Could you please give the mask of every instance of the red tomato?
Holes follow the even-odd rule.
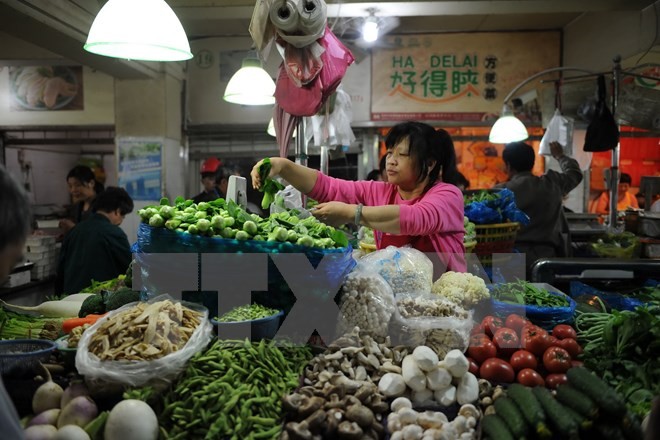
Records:
[[[472,329],[470,333],[471,335],[476,334],[480,334],[484,333],[485,335],[485,331],[483,325],[479,324],[476,324]]]
[[[559,339],[564,339],[568,338],[577,339],[577,334],[575,330],[572,326],[565,324],[559,324],[554,327],[551,334]]]
[[[505,323],[505,327],[510,328],[516,330],[519,334],[525,324],[530,323],[527,319],[517,314],[511,314],[506,317]]]
[[[498,329],[504,327],[504,323],[501,318],[489,315],[489,316],[484,317],[481,323],[487,335],[492,337],[497,330]]]
[[[496,358],[489,358],[480,366],[480,377],[493,382],[503,382],[510,383],[514,381],[515,377],[514,371],[510,364],[503,360]]]
[[[468,356],[474,359],[478,363],[482,363],[487,359],[496,357],[497,353],[497,349],[494,343],[490,339],[484,338],[471,338],[469,347],[468,348]]]
[[[549,373],[565,373],[571,366],[571,356],[566,350],[560,347],[549,347],[543,355],[543,365]]]
[[[527,387],[545,386],[545,382],[542,376],[538,372],[533,369],[529,368],[525,368],[518,372],[517,378],[517,382]]]
[[[520,371],[524,369],[536,369],[538,365],[537,359],[531,352],[524,350],[519,350],[514,352],[510,359],[510,363],[515,371]]]
[[[582,367],[584,365],[582,361],[576,360],[572,360],[571,363],[571,368],[574,367]]]
[[[558,341],[556,345],[562,348],[567,351],[572,358],[576,358],[581,352],[581,348],[578,342],[574,339],[570,338],[565,338],[567,339],[562,339]]]
[[[479,366],[475,360],[470,357],[466,357],[469,363],[469,372],[473,374],[477,377],[479,377]]]
[[[530,322],[529,322],[523,326],[523,331],[530,329],[534,330],[536,333],[541,334],[548,335],[548,333],[546,330],[539,326],[535,325]]]
[[[525,326],[521,335],[521,347],[537,356],[542,356],[545,351],[549,346],[549,342],[547,334],[544,330],[532,325],[533,326]]]
[[[547,337],[548,347],[553,346],[558,346],[559,339],[551,335],[548,335]]]
[[[500,352],[505,355],[508,355],[520,348],[520,341],[514,329],[504,327],[497,330],[494,335],[493,341]]]
[[[568,381],[566,374],[550,374],[546,376],[545,381],[547,387],[551,389],[556,389],[559,385],[567,383]]]

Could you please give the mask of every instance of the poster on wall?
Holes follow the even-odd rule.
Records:
[[[15,66],[9,67],[10,96],[10,111],[48,111],[71,110],[84,110],[83,81],[82,66],[54,66],[43,65],[39,66]]]
[[[405,35],[384,35],[386,45],[392,48],[374,51],[372,58],[372,85],[371,120],[427,120],[472,122],[488,120],[496,117],[502,109],[503,99],[516,85],[530,76],[544,69],[558,66],[560,62],[560,32],[518,32],[514,33],[472,33]],[[538,108],[527,110],[526,120],[539,122],[541,117]]]
[[[147,201],[160,200],[162,192],[162,153],[164,138],[138,138],[128,137],[126,138],[118,138],[118,184],[125,189],[134,200]]]

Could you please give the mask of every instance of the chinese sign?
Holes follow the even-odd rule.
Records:
[[[560,61],[560,34],[556,32],[520,32],[509,33],[430,34],[426,35],[393,35],[384,37],[392,48],[375,51],[372,57],[372,120],[408,120],[412,119],[466,121],[480,121],[490,118],[501,111],[504,97],[519,83],[535,73],[548,68],[558,66]]]
[[[150,201],[161,199],[162,152],[163,140],[156,138],[118,138],[118,145],[118,174],[119,186],[124,188],[134,200]]]

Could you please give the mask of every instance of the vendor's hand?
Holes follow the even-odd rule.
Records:
[[[68,219],[61,219],[58,225],[60,229],[62,229],[65,233],[71,230],[75,225],[75,224],[72,220]]]
[[[554,141],[549,143],[550,147],[551,154],[553,158],[558,159],[564,156],[564,152],[563,147],[559,142]]]
[[[325,224],[335,227],[341,226],[354,220],[356,205],[347,204],[342,202],[331,201],[333,202],[320,203],[311,210],[313,216]]]
[[[255,164],[250,174],[253,188],[259,190],[263,184],[263,183],[259,174],[259,168],[263,162],[263,159]],[[270,172],[268,177],[274,177],[280,174],[284,163],[287,159],[276,157],[270,158],[271,168]]]

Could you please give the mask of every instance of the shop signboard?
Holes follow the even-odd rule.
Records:
[[[560,32],[516,32],[512,33],[466,33],[399,35],[385,36],[383,45],[390,48],[375,50],[372,56],[372,84],[371,119],[377,121],[424,120],[472,122],[488,120],[497,116],[501,111],[504,97],[519,83],[537,72],[560,65]],[[540,111],[536,105],[536,109],[529,110],[525,120],[540,121]]]
[[[157,138],[126,137],[117,139],[118,153],[118,180],[119,186],[125,188],[133,200],[147,201],[160,200],[162,192],[162,154],[164,138]]]

